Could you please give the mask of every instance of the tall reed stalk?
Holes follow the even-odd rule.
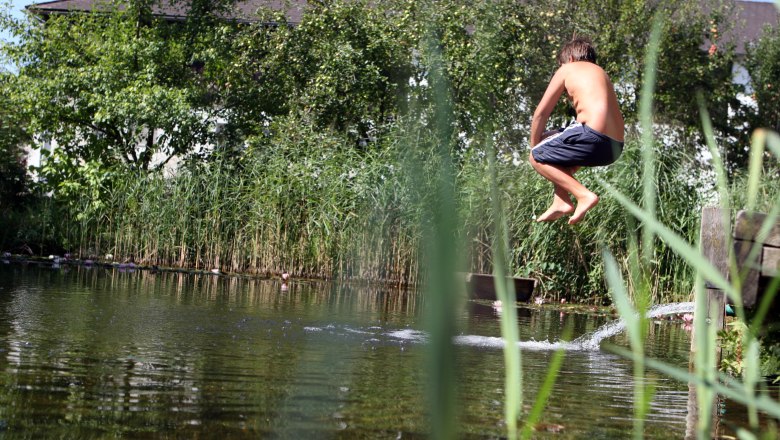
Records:
[[[485,133],[486,140],[485,145],[489,161],[490,183],[490,190],[493,202],[494,233],[493,244],[493,272],[496,295],[502,305],[501,322],[501,333],[504,343],[505,384],[504,388],[505,400],[505,416],[508,438],[513,439],[517,438],[518,430],[517,423],[522,408],[523,396],[521,353],[517,345],[519,339],[515,292],[513,283],[507,283],[507,276],[511,274],[509,264],[509,242],[506,222],[504,216],[496,174],[495,155],[492,141],[493,131]]]

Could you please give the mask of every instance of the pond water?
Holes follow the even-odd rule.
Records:
[[[117,435],[133,438],[162,436],[168,438],[420,438],[426,436],[424,355],[426,345],[419,332],[424,329],[421,295],[413,293],[323,282],[292,281],[284,291],[278,281],[147,271],[121,272],[117,269],[0,264],[0,437],[96,438]],[[633,380],[631,363],[602,349],[568,351],[537,433],[536,438],[626,438],[632,431]],[[505,434],[503,422],[503,352],[496,339],[500,334],[497,312],[487,303],[467,302],[458,317],[462,337],[457,339],[461,432],[465,438],[495,438]],[[657,390],[647,419],[646,438],[684,438],[689,386],[651,371],[646,378]],[[572,325],[575,337],[599,329],[609,318],[555,311],[519,308],[520,336],[523,341],[557,341],[566,325]],[[680,323],[660,320],[651,324],[647,355],[687,369],[690,336]],[[524,413],[528,412],[554,352],[547,350],[523,350]],[[625,335],[618,333],[603,342],[628,347]]]

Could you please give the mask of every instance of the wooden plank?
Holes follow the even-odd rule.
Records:
[[[473,273],[468,275],[468,288],[472,298],[479,299],[489,299],[493,300],[497,299],[494,280],[493,276],[489,274],[475,274]],[[513,283],[515,291],[516,301],[521,302],[528,302],[532,296],[536,280],[527,278],[507,277],[508,283]]]
[[[743,276],[741,293],[743,306],[749,308],[753,307],[756,303],[756,299],[759,281],[762,256],[762,251],[758,251],[753,261],[749,261],[749,255],[751,250],[755,243],[748,241],[734,239],[734,254],[737,267],[741,276]]]
[[[758,232],[766,219],[767,215],[763,213],[743,211],[739,211],[735,222],[734,233],[734,237],[737,239],[752,241],[757,241]],[[780,247],[780,221],[776,221],[766,238],[762,242],[763,244],[775,247]]]
[[[780,248],[776,248],[767,246],[763,247],[761,266],[761,275],[767,277],[774,277],[780,275]]]

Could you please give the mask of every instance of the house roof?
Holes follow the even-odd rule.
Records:
[[[746,44],[760,37],[766,25],[774,27],[780,26],[780,14],[774,3],[751,1],[736,1],[735,10],[735,14],[734,33],[737,55],[743,55],[746,53],[745,48]]]
[[[306,0],[294,0],[289,2],[282,0],[237,0],[231,12],[226,18],[247,22],[258,22],[257,11],[261,8],[267,8],[275,10],[285,11],[288,23],[299,23],[307,3]],[[30,4],[25,8],[34,13],[45,16],[53,14],[66,14],[71,12],[106,11],[115,8],[122,10],[126,7],[125,2],[119,1],[114,2],[103,0],[56,0],[46,2]],[[173,21],[182,20],[187,16],[190,2],[186,0],[175,1],[167,0],[162,0],[152,5],[152,14],[158,17]]]

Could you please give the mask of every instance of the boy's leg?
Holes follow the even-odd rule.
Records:
[[[572,203],[569,193],[562,187],[560,185],[554,184],[554,188],[553,201],[550,207],[535,220],[538,222],[549,221],[553,221],[563,216],[575,212],[575,207]],[[574,167],[560,168],[569,175],[572,176],[580,169],[579,165]]]
[[[549,180],[556,186],[556,190],[552,207],[559,203],[552,213],[557,219],[568,212],[558,213],[565,203],[565,199],[568,195],[562,198],[560,194],[571,193],[577,200],[577,205],[572,216],[569,220],[568,224],[573,224],[577,223],[583,219],[587,211],[594,207],[599,201],[598,196],[590,191],[573,177],[573,173],[577,169],[568,169],[538,162],[533,158],[533,154],[530,154],[529,161],[537,172]],[[549,218],[543,219],[544,213],[538,221],[553,220],[553,218]],[[562,193],[558,188],[563,189]],[[549,208],[546,213],[550,212]]]
[[[554,184],[554,188],[553,201],[549,208],[542,214],[536,218],[536,222],[553,221],[565,215],[572,214],[575,210],[575,206],[572,204],[569,193],[560,186]]]

